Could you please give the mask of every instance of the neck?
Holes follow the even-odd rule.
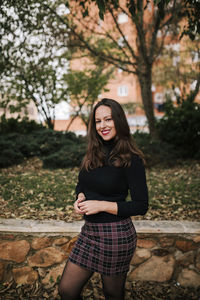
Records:
[[[115,137],[109,140],[104,140],[102,139],[103,146],[104,145],[114,145],[116,141]]]
[[[117,139],[113,138],[109,140],[103,140],[102,138],[102,143],[105,149],[107,149],[108,153],[109,152],[114,148],[116,141],[116,140]]]

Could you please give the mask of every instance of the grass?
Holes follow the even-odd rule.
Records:
[[[78,220],[82,217],[75,214],[73,210],[73,204],[75,197],[75,187],[77,180],[78,172],[78,168],[70,169],[64,169],[48,170],[41,168],[41,162],[35,158],[21,165],[1,170],[0,175],[0,202],[1,208],[0,217],[5,218],[15,217],[33,219],[53,219],[69,221]],[[158,220],[194,220],[199,221],[200,217],[200,193],[199,189],[200,181],[200,162],[194,161],[183,161],[178,165],[168,168],[160,166],[154,167],[147,169],[147,179],[149,191],[150,207],[148,212],[145,217],[136,216],[136,220],[142,218]]]
[[[150,205],[150,210],[145,217],[151,218],[151,211],[153,212],[154,216],[160,219],[180,219],[195,220],[199,221],[200,217],[200,188],[199,190],[200,182],[200,163],[192,161],[183,161],[182,163],[173,167],[169,168],[155,167],[147,171],[147,176],[149,189]]]
[[[30,206],[33,207],[39,208],[40,206],[45,207],[51,206],[55,208],[58,207],[62,207],[65,205],[69,204],[69,202],[75,194],[74,190],[75,186],[75,182],[76,172],[70,171],[70,176],[66,170],[57,170],[55,171],[43,170],[37,173],[33,173],[31,172],[23,174],[10,174],[6,176],[1,177],[2,182],[0,183],[3,185],[2,194],[3,199],[7,201],[10,207],[15,206],[17,207],[26,202],[31,202]]]

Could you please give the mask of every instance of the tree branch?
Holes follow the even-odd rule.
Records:
[[[109,7],[108,9],[112,17],[117,29],[123,38],[123,39],[131,54],[134,59],[137,59],[137,57],[134,52],[132,48],[126,38],[120,27],[114,14],[112,9]]]

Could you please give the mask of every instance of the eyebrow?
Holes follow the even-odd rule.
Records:
[[[112,118],[112,116],[111,115],[108,115],[104,117],[104,119],[110,117],[108,118]],[[101,119],[97,117],[98,118],[95,117],[95,120]]]

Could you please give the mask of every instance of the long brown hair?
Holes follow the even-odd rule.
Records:
[[[98,107],[102,105],[110,107],[111,111],[112,118],[114,122],[115,128],[116,130],[115,145],[110,154],[109,160],[112,161],[112,165],[119,167],[126,167],[130,166],[131,162],[131,154],[133,153],[138,155],[144,161],[144,156],[142,152],[138,149],[132,136],[131,135],[129,126],[123,109],[119,103],[112,99],[104,98],[97,103],[93,109],[90,119],[89,123],[88,132],[88,145],[87,149],[86,154],[82,162],[81,168],[88,170],[103,166],[105,162],[105,153],[103,147],[103,140],[99,135],[96,130],[95,114]]]

